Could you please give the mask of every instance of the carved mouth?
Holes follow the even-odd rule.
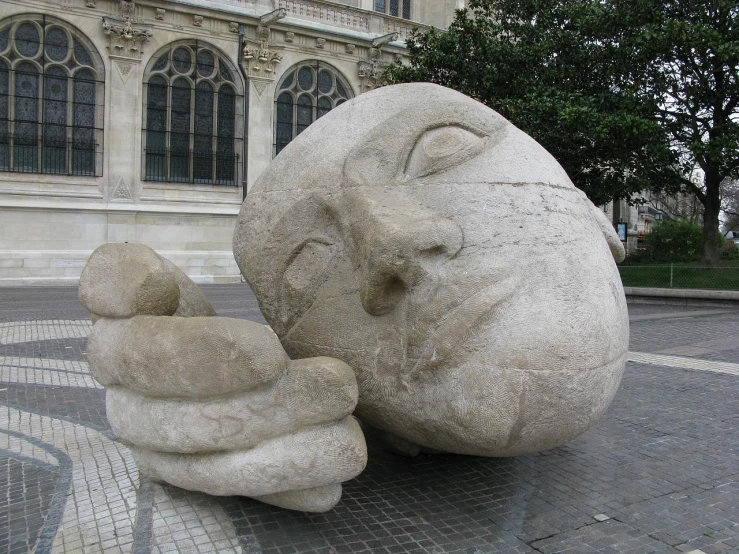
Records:
[[[472,293],[460,295],[453,292],[449,294],[452,300],[442,298],[434,301],[433,296],[440,296],[444,294],[444,288],[435,287],[422,293],[413,295],[406,310],[406,320],[404,328],[406,335],[405,355],[401,368],[401,374],[407,376],[442,365],[464,349],[464,345],[480,326],[494,317],[495,308],[515,294],[515,280],[509,276],[498,275],[494,278],[485,279],[488,283],[492,280],[493,284],[476,288]],[[474,285],[474,280],[467,280],[466,286]]]

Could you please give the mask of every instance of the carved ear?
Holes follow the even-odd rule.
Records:
[[[591,212],[596,221],[599,225],[608,244],[613,257],[616,262],[621,262],[625,259],[626,255],[625,249],[623,244],[619,238],[612,225],[603,212],[588,199],[586,197],[586,201]]]

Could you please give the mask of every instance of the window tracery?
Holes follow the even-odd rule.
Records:
[[[95,123],[102,120],[103,102],[103,66],[99,55],[89,41],[71,26],[50,16],[16,16],[0,21],[0,171],[80,175],[99,175],[103,172],[98,149],[102,139],[102,128]]]
[[[298,64],[286,71],[276,89],[275,126],[275,155],[279,153],[285,146],[317,119],[321,117],[340,104],[353,97],[352,91],[345,78],[333,67],[323,62],[312,60]]]
[[[241,83],[234,80],[236,73],[226,58],[207,44],[196,42],[181,42],[170,45],[154,57],[147,72],[145,86],[146,91],[144,133],[145,179],[152,181],[185,182],[234,185],[238,183],[239,167],[243,136],[243,99]]]

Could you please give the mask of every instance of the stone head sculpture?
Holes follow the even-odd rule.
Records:
[[[249,193],[239,217],[234,242],[235,256],[273,330],[249,321],[219,317],[195,284],[175,266],[141,244],[104,244],[92,254],[81,276],[79,296],[96,321],[87,343],[90,371],[105,388],[108,419],[118,438],[130,446],[143,475],[185,488],[220,495],[238,494],[297,511],[327,511],[339,501],[343,483],[363,471],[367,460],[365,438],[352,413],[364,420],[392,446],[412,454],[422,447],[448,452],[492,456],[518,455],[555,447],[588,429],[607,408],[619,384],[627,355],[628,321],[623,292],[613,258],[623,258],[623,247],[605,217],[570,181],[556,161],[534,141],[490,109],[458,93],[427,83],[381,88],[338,107],[306,130],[275,159]]]
[[[240,213],[234,240],[235,258],[258,298],[262,311],[291,358],[329,356],[342,360],[354,369],[360,391],[356,414],[372,426],[418,445],[449,452],[491,456],[519,455],[554,447],[586,431],[606,409],[617,390],[626,360],[628,335],[626,303],[614,260],[624,257],[622,246],[605,216],[574,186],[558,163],[538,144],[491,109],[459,93],[432,84],[409,84],[382,88],[363,95],[322,117],[285,148],[253,186]]]

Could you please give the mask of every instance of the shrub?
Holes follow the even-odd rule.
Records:
[[[731,240],[727,240],[719,249],[719,257],[722,259],[733,259],[737,257],[737,248],[735,243]]]
[[[703,256],[703,230],[701,226],[687,221],[667,221],[652,229],[645,239],[646,256],[655,263],[678,262],[688,262],[698,260]]]

